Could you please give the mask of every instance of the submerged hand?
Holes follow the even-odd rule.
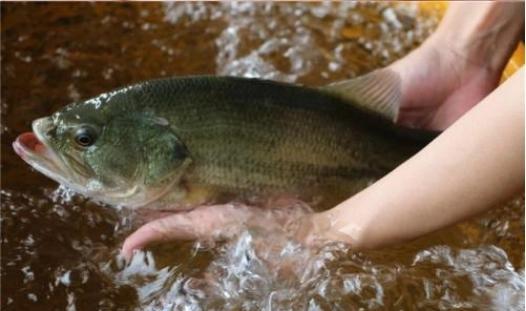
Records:
[[[148,222],[133,233],[125,240],[121,252],[127,258],[131,258],[133,250],[140,249],[152,243],[176,240],[213,239],[223,239],[232,236],[235,232],[249,217],[251,213],[251,209],[245,206],[237,206],[233,204],[227,205],[216,205],[200,207],[190,211],[177,213]]]
[[[302,205],[297,205],[286,208],[266,209],[239,204],[226,204],[220,205],[202,206],[187,212],[181,212],[151,221],[141,227],[133,233],[125,240],[121,252],[124,257],[128,259],[132,257],[133,251],[154,243],[178,240],[218,240],[229,239],[240,233],[243,229],[254,228],[269,232],[287,227],[292,223],[309,212],[308,208]],[[295,228],[298,226],[290,226]]]

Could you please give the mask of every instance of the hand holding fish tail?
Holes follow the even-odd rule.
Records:
[[[497,87],[502,71],[524,32],[524,2],[495,2],[461,3],[452,2],[438,29],[418,48],[408,55],[387,67],[401,77],[401,99],[397,122],[406,126],[436,130],[445,129]],[[464,17],[469,10],[469,18]]]

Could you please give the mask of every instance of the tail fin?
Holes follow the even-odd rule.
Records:
[[[356,78],[330,84],[321,88],[323,90],[341,97],[352,102],[353,104],[380,115],[393,122],[397,119],[401,96],[401,84],[399,75],[392,70],[384,68],[377,70]]]

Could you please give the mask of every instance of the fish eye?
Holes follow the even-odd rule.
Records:
[[[75,132],[75,142],[79,145],[83,147],[88,147],[94,144],[94,143],[96,139],[96,132],[93,128],[86,126],[84,126],[80,128]]]

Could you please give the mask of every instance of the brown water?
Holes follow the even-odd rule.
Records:
[[[162,76],[197,74],[224,74],[266,78],[311,85],[319,85],[364,73],[393,61],[419,44],[437,24],[437,17],[432,14],[425,19],[417,16],[417,7],[409,4],[394,8],[378,3],[307,4],[223,3],[212,4],[188,3],[110,3],[96,4],[2,3],[1,82],[2,132],[2,219],[1,306],[3,310],[261,310],[307,309],[312,310],[399,310],[497,310],[524,309],[524,198],[519,198],[476,219],[400,247],[365,253],[350,251],[342,245],[329,245],[317,253],[303,248],[277,228],[270,232],[261,232],[261,228],[250,228],[232,241],[215,245],[196,243],[172,243],[137,253],[131,263],[125,264],[117,256],[124,238],[133,228],[128,213],[97,205],[72,194],[34,171],[15,155],[10,146],[18,134],[29,129],[32,120],[51,113],[69,102],[90,97],[123,85]],[[272,240],[272,249],[260,250]]]

